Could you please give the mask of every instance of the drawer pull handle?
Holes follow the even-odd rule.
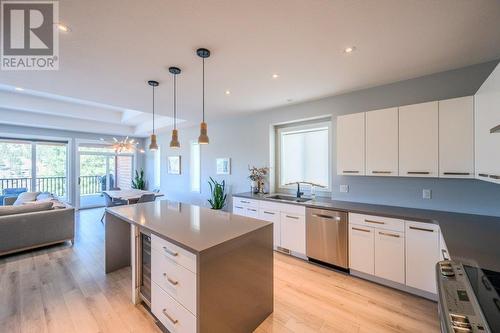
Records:
[[[178,323],[178,320],[173,318],[167,313],[166,309],[163,309],[162,312],[167,318],[168,319],[169,319],[170,323],[171,321],[173,325],[174,323],[174,325]]]
[[[276,214],[273,212],[264,211],[265,214],[274,215]]]
[[[389,171],[372,171],[372,174],[390,174],[393,172]]]
[[[461,175],[466,176],[471,174],[467,172],[445,172],[442,174],[447,175]]]
[[[258,210],[255,209],[247,208],[247,210],[255,212]]]
[[[243,209],[243,207],[239,206],[235,206],[235,208],[239,209]]]
[[[367,223],[380,224],[382,225],[386,223],[384,222],[377,221],[365,219],[366,224]]]
[[[343,173],[350,174],[355,174],[359,173],[359,171],[351,170],[344,170]]]
[[[164,246],[163,248],[166,253],[170,255],[176,257],[174,256],[178,256],[178,253],[171,250]]]
[[[286,215],[287,218],[295,219],[298,220],[300,218],[295,216]]]
[[[434,230],[430,229],[423,228],[410,226],[409,228],[414,230],[423,231],[430,232],[434,232]]]
[[[478,176],[483,177],[489,178],[488,177],[490,176],[488,174],[480,173],[479,172]]]
[[[500,176],[498,175],[489,175],[489,178],[493,179],[500,180]]]
[[[370,233],[372,231],[364,229],[363,229],[352,227],[352,231],[353,230],[364,232]]]
[[[396,234],[387,233],[383,232],[379,232],[380,235],[388,236],[398,238],[400,238],[400,235]]]
[[[426,175],[430,174],[430,172],[422,171],[408,171],[407,174],[414,175]]]
[[[243,201],[242,199],[241,203],[246,204],[250,204],[250,202],[248,201]]]
[[[443,249],[441,250],[442,254],[444,260],[450,260],[450,258],[446,249]]]
[[[163,273],[163,275],[167,280],[169,283],[175,286],[178,285],[179,282],[171,279],[172,278],[168,277],[167,273]]]

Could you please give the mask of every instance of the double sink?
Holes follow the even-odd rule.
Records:
[[[274,194],[276,195],[271,195],[264,197],[267,199],[275,200],[279,201],[290,202],[294,202],[301,203],[306,202],[311,200],[313,199],[307,198],[301,198],[279,194]]]

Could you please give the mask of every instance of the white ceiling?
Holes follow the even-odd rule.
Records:
[[[326,96],[424,75],[500,58],[500,1],[494,0],[366,0],[362,1],[336,0],[101,0],[61,0],[60,5],[60,21],[68,25],[72,32],[60,34],[60,71],[0,72],[0,122],[33,125],[31,119],[47,121],[47,127],[73,123],[76,118],[79,129],[95,132],[108,129],[107,133],[146,135],[151,125],[145,122],[151,109],[151,89],[145,82],[150,79],[159,80],[157,111],[163,115],[163,126],[171,125],[172,105],[172,79],[166,68],[177,64],[183,71],[178,78],[179,117],[186,120],[185,125],[195,125],[201,118],[201,59],[194,54],[197,47],[208,47],[213,55],[206,60],[207,104],[207,119],[243,112],[251,112]],[[344,47],[355,45],[357,50],[351,54],[344,54]],[[16,86],[28,89],[20,93],[12,90]],[[280,75],[276,80],[271,77],[274,72]]]

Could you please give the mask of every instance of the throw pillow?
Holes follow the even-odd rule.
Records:
[[[24,204],[25,202],[34,201],[35,201],[40,192],[24,192],[20,194],[19,195],[13,205],[15,206]]]

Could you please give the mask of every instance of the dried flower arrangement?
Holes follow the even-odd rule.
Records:
[[[251,186],[256,189],[256,192],[263,193],[264,193],[264,183],[267,176],[269,172],[269,168],[268,167],[264,167],[258,168],[254,166],[250,167],[250,165],[248,168],[250,172],[249,178],[255,185]]]

